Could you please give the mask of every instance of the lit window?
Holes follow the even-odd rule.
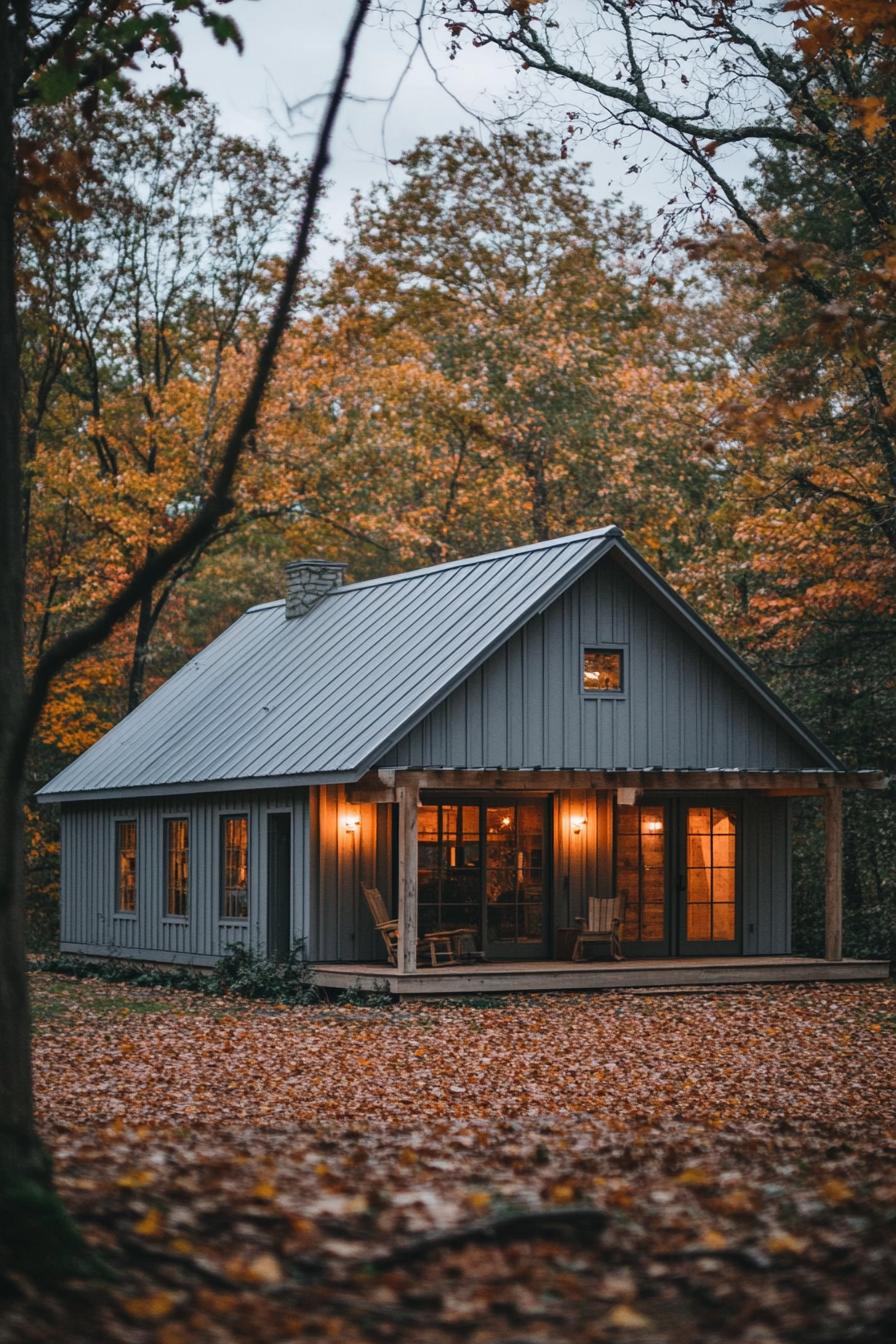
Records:
[[[117,875],[116,898],[116,910],[120,913],[134,913],[136,909],[136,869],[137,825],[135,820],[116,822],[116,865]]]
[[[248,917],[248,816],[226,816],[221,819],[222,854],[221,859],[222,885],[221,894],[221,917],[225,919],[244,919]]]
[[[583,672],[583,690],[587,692],[622,692],[622,651],[591,648],[584,651]]]
[[[189,822],[185,819],[166,819],[165,824],[166,852],[166,912],[168,916],[184,918],[187,914],[189,857]]]

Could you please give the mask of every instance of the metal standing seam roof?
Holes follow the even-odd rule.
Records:
[[[251,608],[140,705],[37,793],[40,801],[49,802],[200,787],[293,785],[356,779],[534,615],[543,610],[605,554],[611,552],[769,712],[817,756],[827,769],[843,767],[624,539],[619,527],[610,526],[563,538],[335,588],[300,619],[285,620],[283,600]]]
[[[187,784],[266,782],[298,783],[355,778],[531,617],[561,593],[622,535],[612,526],[560,539],[336,588],[300,619],[285,620],[283,601],[253,607],[41,790],[37,797],[46,802]]]

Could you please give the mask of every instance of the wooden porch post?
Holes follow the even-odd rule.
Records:
[[[843,820],[842,789],[838,784],[826,791],[824,802],[825,824],[825,955],[827,960],[838,961],[842,959],[842,862]]]
[[[416,970],[416,958],[418,907],[418,820],[419,787],[415,784],[401,784],[396,790],[399,813],[398,842],[398,972],[411,973]]]

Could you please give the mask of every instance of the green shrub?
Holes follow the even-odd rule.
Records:
[[[271,962],[239,944],[229,944],[222,959],[209,971],[188,967],[162,967],[120,958],[109,958],[101,961],[68,954],[45,957],[34,963],[36,969],[81,979],[91,978],[111,983],[126,983],[142,987],[182,989],[215,996],[228,993],[245,998],[291,1004],[304,1004],[316,1001],[319,996],[313,984],[313,973],[304,957],[304,946],[301,940],[294,945],[284,962]]]

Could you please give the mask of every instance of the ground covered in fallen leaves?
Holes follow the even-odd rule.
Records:
[[[522,996],[496,1002],[284,1008],[36,974],[36,1077],[42,1129],[54,1153],[60,1190],[110,1271],[106,1284],[76,1284],[52,1297],[19,1281],[0,1310],[0,1341],[106,1340],[180,1344],[196,1341],[396,1341],[403,1344],[564,1344],[574,1341],[828,1342],[896,1339],[896,987],[891,983],[773,987],[714,993]]]

